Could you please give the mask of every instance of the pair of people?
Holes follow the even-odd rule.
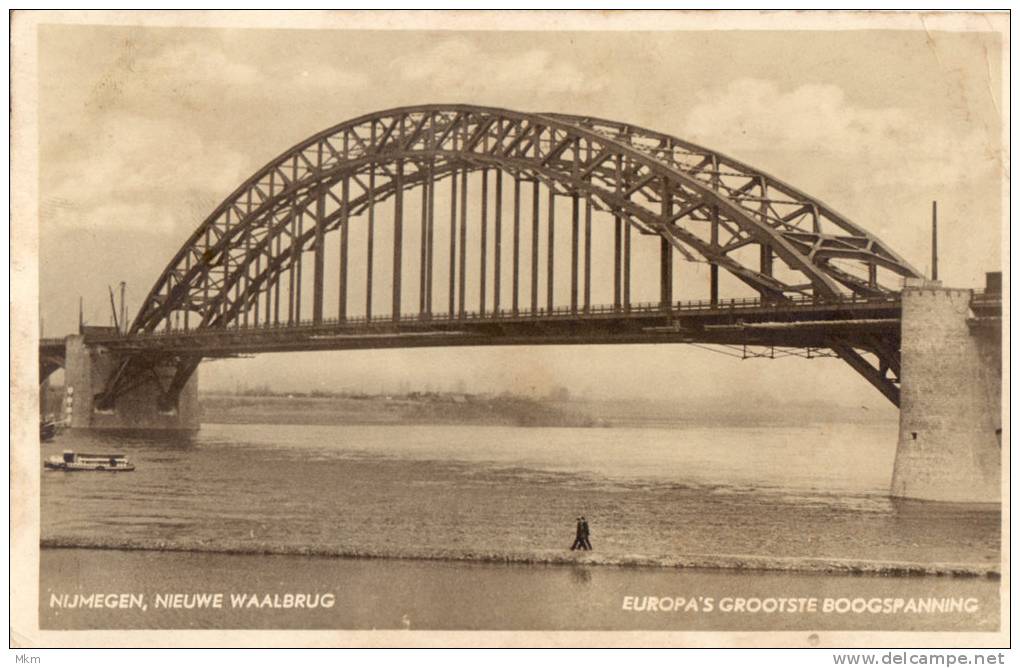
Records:
[[[590,531],[588,523],[584,516],[578,516],[577,521],[576,536],[573,544],[570,549],[573,551],[578,549],[585,550],[592,550],[592,546],[589,539]]]

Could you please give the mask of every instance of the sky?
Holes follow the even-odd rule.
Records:
[[[510,32],[215,29],[114,26],[42,25],[39,32],[39,150],[40,312],[47,337],[74,331],[80,295],[89,323],[109,323],[108,286],[125,280],[131,313],[188,234],[240,183],[281,151],[322,129],[369,112],[411,104],[457,101],[526,111],[575,113],[631,122],[710,147],[790,182],[881,238],[921,271],[929,271],[930,201],[939,200],[941,277],[948,286],[981,287],[985,271],[1000,270],[1003,159],[1000,38],[997,33],[912,30],[858,31],[804,31]],[[759,403],[814,401],[892,411],[884,398],[841,361],[829,359],[738,360],[691,346],[575,347],[292,353],[207,363],[200,370],[203,390],[269,384],[285,389],[367,390],[454,389],[543,393],[558,386],[600,398],[748,397]]]

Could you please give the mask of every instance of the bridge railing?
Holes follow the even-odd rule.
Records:
[[[293,322],[264,322],[257,325],[236,325],[228,328],[194,329],[174,328],[134,334],[139,337],[154,338],[185,335],[192,336],[215,336],[225,331],[306,330],[339,326],[384,325],[397,323],[509,321],[525,321],[539,319],[570,319],[611,315],[628,316],[658,314],[668,315],[698,312],[703,313],[722,313],[766,309],[809,308],[813,307],[896,304],[899,300],[898,294],[878,297],[855,295],[823,300],[809,296],[795,297],[782,302],[770,302],[755,298],[744,298],[712,301],[704,300],[678,301],[668,305],[657,302],[639,302],[626,305],[608,304],[572,307],[568,305],[546,309],[500,309],[496,311],[476,311],[402,314],[398,319],[387,313],[374,315],[370,318],[363,316],[353,316],[342,319],[328,318],[320,321],[304,320]]]
[[[972,293],[971,299],[973,303],[1001,303],[1002,299],[1002,292],[995,290],[990,291],[983,289],[974,289]]]

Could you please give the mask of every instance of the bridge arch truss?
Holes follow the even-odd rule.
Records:
[[[563,307],[581,313],[592,307],[593,285],[605,288],[614,308],[629,309],[633,293],[644,289],[667,313],[683,291],[689,296],[692,284],[677,274],[683,262],[698,266],[705,277],[697,286],[712,304],[738,293],[776,304],[806,297],[821,301],[895,294],[902,279],[920,274],[882,241],[794,187],[727,156],[662,133],[602,119],[556,114],[537,114],[468,105],[424,105],[369,114],[322,131],[286,151],[244,182],[207,217],[171,260],[142,303],[129,333],[142,336],[162,331],[223,329],[364,318],[462,318],[471,313],[548,313]],[[897,343],[832,340],[832,349],[890,397],[898,370]],[[104,394],[113,398],[127,382],[132,361],[126,360]],[[171,396],[197,366],[198,359],[180,360],[180,378],[166,389]]]

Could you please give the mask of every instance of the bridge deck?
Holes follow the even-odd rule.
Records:
[[[824,348],[838,330],[854,334],[869,332],[899,333],[900,302],[897,296],[878,298],[850,298],[835,301],[795,300],[776,305],[752,299],[717,302],[682,302],[667,308],[659,304],[635,304],[628,307],[605,305],[576,310],[475,312],[405,316],[395,319],[391,315],[316,322],[285,323],[211,330],[173,330],[127,336],[94,336],[88,341],[122,351],[197,354],[210,357],[263,352],[454,346],[640,343],[719,343]]]

